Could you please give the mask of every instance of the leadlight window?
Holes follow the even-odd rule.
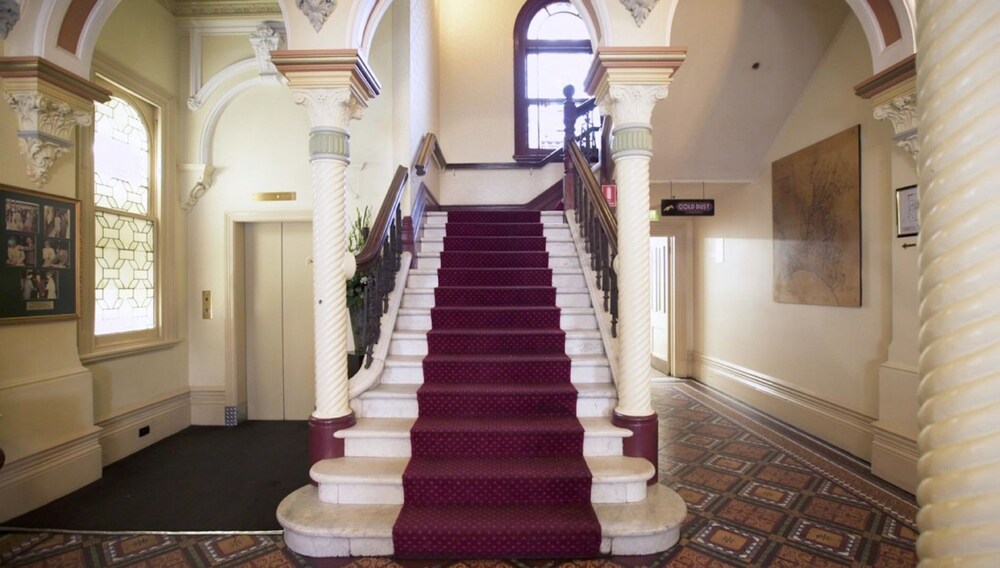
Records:
[[[157,221],[152,205],[152,175],[154,160],[150,130],[138,105],[114,95],[108,103],[96,103],[94,130],[95,282],[94,332],[97,336],[150,330],[157,327],[156,253],[156,237]],[[151,106],[146,115],[153,114]]]
[[[527,0],[518,16],[514,32],[515,56],[515,158],[537,156],[563,146],[564,139],[563,106],[565,99],[562,91],[567,84],[575,88],[575,101],[579,104],[587,99],[583,86],[592,58],[592,49],[586,25],[572,4],[564,0]],[[577,128],[584,122],[581,118]]]

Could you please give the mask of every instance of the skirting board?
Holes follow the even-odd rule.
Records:
[[[226,393],[223,387],[193,387],[190,394],[191,408],[190,425],[206,425],[225,426]]]
[[[874,418],[797,390],[775,379],[729,363],[694,353],[692,359],[694,377],[701,382],[748,404],[865,460],[870,460],[873,440],[872,425]]]
[[[919,480],[917,469],[917,464],[919,457],[919,452],[916,441],[883,428],[876,422],[873,428],[874,438],[872,445],[871,467],[873,474],[911,493],[915,493]]]
[[[100,429],[95,427],[72,439],[56,446],[7,464],[0,471],[0,522],[6,521],[43,505],[101,478],[101,463],[102,449],[99,443]]]
[[[100,436],[100,442],[103,449],[103,466],[112,463],[182,430],[191,424],[191,397],[189,391],[185,390],[126,412],[116,417],[100,421],[97,425],[103,429]],[[139,430],[149,428],[144,434]]]

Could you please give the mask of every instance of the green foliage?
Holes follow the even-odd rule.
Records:
[[[371,208],[366,206],[363,210],[357,209],[348,237],[348,254],[356,254],[362,250],[366,242],[370,230],[371,218]],[[367,283],[367,277],[359,271],[347,282],[346,301],[348,309],[359,309],[363,306],[365,290]]]

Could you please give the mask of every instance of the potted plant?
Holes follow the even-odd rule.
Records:
[[[367,282],[367,278],[361,271],[357,271],[353,277],[346,282],[346,303],[349,313],[354,340],[355,349],[353,353],[348,353],[348,368],[349,376],[353,376],[362,365],[367,345],[363,338],[365,317],[364,308],[364,299]],[[366,243],[370,229],[371,217],[371,208],[366,206],[363,210],[357,208],[348,236],[348,253],[353,255],[361,251]]]

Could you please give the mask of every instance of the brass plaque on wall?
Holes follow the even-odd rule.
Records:
[[[296,200],[296,192],[261,192],[252,194],[255,201],[292,201]]]

